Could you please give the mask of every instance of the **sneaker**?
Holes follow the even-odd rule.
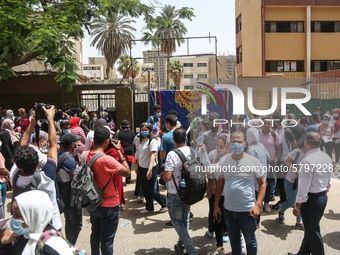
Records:
[[[279,217],[277,219],[278,222],[282,224],[285,224],[285,219],[284,214],[279,211],[279,216],[278,214]]]
[[[192,214],[194,213],[190,212],[189,221],[190,222],[194,221],[193,220],[194,215]]]
[[[260,225],[258,223],[256,226],[256,229],[259,229],[260,227]]]
[[[153,212],[146,209],[142,209],[140,212],[142,214],[146,214],[151,213]]]
[[[207,254],[214,255],[222,255],[223,254],[224,255],[225,253],[225,252],[224,248],[220,249],[217,249],[214,251]]]
[[[296,255],[294,254],[290,252],[289,251],[288,255]]]
[[[303,230],[304,230],[304,224],[302,223],[296,223],[295,225],[296,229]]]
[[[229,241],[230,240],[228,235],[224,235],[226,236],[223,236],[223,242],[225,243]]]
[[[208,230],[207,229],[206,234],[209,238],[213,238],[214,236],[214,232],[211,232]]]
[[[272,212],[271,211],[270,205],[267,203],[265,203],[264,207],[264,211],[268,213]]]
[[[141,203],[145,200],[144,199],[142,196],[138,196],[136,201],[138,202],[136,203]]]
[[[176,244],[174,247],[174,248],[177,253],[177,254],[182,255],[186,254],[185,253],[185,249],[180,247]]]
[[[168,223],[167,221],[164,225],[164,227],[168,228],[172,228],[173,226],[172,222],[170,220]]]
[[[245,241],[243,235],[241,235],[241,239],[242,249],[242,254],[246,254],[246,246]]]
[[[335,168],[339,168],[340,166],[340,164],[338,162],[335,166]]]
[[[281,205],[280,201],[278,202],[274,205],[272,206],[272,210],[273,209],[277,210],[281,208],[282,205]]]
[[[164,213],[167,212],[167,207],[162,207],[159,211],[160,213]]]

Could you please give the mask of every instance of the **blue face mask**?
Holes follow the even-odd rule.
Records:
[[[97,117],[95,117],[94,116],[93,121],[97,120]]]
[[[21,235],[27,235],[29,233],[30,229],[29,227],[27,228],[23,228],[21,224],[25,222],[18,219],[16,219],[12,217],[10,220],[10,227],[12,231],[16,234]]]
[[[68,129],[63,129],[62,132],[64,134],[70,133],[70,130]]]
[[[243,150],[243,143],[231,143],[230,145],[230,149],[231,149],[233,153],[238,154],[240,154]]]
[[[161,113],[156,113],[156,115],[155,116],[159,118],[161,115]]]
[[[323,120],[324,125],[325,124],[328,124],[328,121],[327,120]]]
[[[149,131],[141,131],[141,135],[144,137],[147,137],[149,135]]]
[[[78,150],[78,146],[77,144],[74,148],[74,152]]]

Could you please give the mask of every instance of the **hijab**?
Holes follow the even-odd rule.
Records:
[[[6,111],[6,118],[9,119],[14,120],[14,116],[13,110],[9,109]],[[13,114],[12,116],[9,115]]]
[[[36,190],[31,190],[33,191],[28,191],[21,194],[14,198],[16,201],[21,214],[25,222],[30,228],[30,232],[24,236],[28,241],[23,251],[22,255],[34,255],[35,253],[36,245],[38,240],[49,223],[51,222],[53,214],[53,206],[51,201],[46,193],[42,191]]]
[[[70,124],[70,128],[74,128],[79,127],[80,120],[79,117],[73,117],[72,119],[71,117]]]
[[[14,122],[10,119],[5,119],[2,124],[1,127],[2,130],[7,130],[9,132],[11,139],[12,145],[14,145],[14,143],[19,141],[20,136],[19,133],[15,132],[12,128],[11,130],[11,123]]]
[[[253,144],[255,144],[259,142],[259,130],[256,128],[250,128],[247,130],[246,137],[248,143],[248,147],[249,146]]]
[[[219,141],[221,136],[225,136],[227,140],[225,145],[224,149],[220,151],[217,155],[217,156],[214,161],[213,164],[216,164],[221,158],[222,157],[228,153],[231,153],[230,144],[230,135],[225,133],[223,133],[219,135]]]

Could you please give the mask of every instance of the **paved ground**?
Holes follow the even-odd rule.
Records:
[[[158,214],[142,215],[138,212],[144,208],[144,204],[140,204],[136,203],[136,199],[133,195],[135,184],[131,184],[125,187],[125,195],[127,199],[126,210],[122,210],[118,229],[114,245],[115,253],[119,255],[132,254],[175,254],[173,247],[177,240],[177,234],[173,228],[169,229],[162,228],[169,219],[168,213]],[[290,209],[286,214],[286,225],[281,225],[276,221],[277,211],[273,210],[273,213],[263,213],[261,219],[262,220],[260,228],[256,233],[259,247],[258,255],[285,255],[288,251],[297,252],[300,246],[303,236],[303,232],[294,228],[295,219]],[[323,218],[321,222],[321,226],[325,247],[325,251],[327,255],[333,255],[340,254],[340,205],[339,201],[340,193],[340,173],[339,171],[334,174],[332,187],[329,196],[328,204]],[[190,226],[190,234],[194,243],[198,250],[198,254],[206,254],[215,249],[215,239],[209,239],[205,234],[208,222],[208,201],[205,199],[191,207],[194,214],[194,219]],[[84,225],[79,237],[77,244],[79,248],[90,252],[90,241],[91,226],[89,222],[89,216],[83,216]],[[224,243],[226,254],[231,254],[231,248],[229,243]],[[158,210],[160,206],[156,205],[154,210]],[[11,192],[8,192],[8,198],[11,198]],[[163,188],[161,193],[165,194]],[[7,203],[11,200],[7,199]]]

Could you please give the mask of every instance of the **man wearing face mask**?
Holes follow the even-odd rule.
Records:
[[[64,214],[65,218],[65,232],[67,240],[72,244],[75,245],[79,234],[82,228],[82,210],[80,210],[75,207],[70,207],[71,182],[78,164],[73,155],[76,150],[78,146],[77,143],[81,138],[70,133],[65,135],[61,138],[61,142],[62,152],[58,156],[58,163],[56,171],[57,173],[56,182],[57,180],[60,193],[65,204]]]
[[[223,207],[225,219],[228,230],[231,243],[232,254],[241,254],[241,241],[240,232],[242,231],[245,239],[247,252],[248,255],[253,255],[257,254],[257,243],[255,234],[256,226],[256,219],[260,213],[261,204],[265,194],[266,186],[264,178],[264,173],[260,161],[256,158],[243,152],[246,145],[245,136],[241,131],[236,131],[232,134],[230,148],[233,154],[228,154],[223,160],[219,162],[219,166],[224,169],[218,180],[216,189],[214,207],[214,217],[217,219],[223,215],[218,205],[223,191],[224,199],[224,203]],[[259,187],[257,201],[255,197],[255,182],[257,182]]]
[[[160,122],[160,120],[162,109],[160,105],[156,105],[153,107],[154,115],[149,117],[146,122],[148,123],[155,124],[158,122]]]
[[[38,156],[38,162],[39,160],[38,167],[36,168],[41,169],[45,165],[47,161],[47,157],[45,153],[42,152],[43,148],[47,148],[48,135],[49,134],[44,131],[40,130],[39,133],[39,140],[37,143],[37,139],[35,134],[32,135],[32,143],[31,143],[27,146],[31,147],[37,152]]]

